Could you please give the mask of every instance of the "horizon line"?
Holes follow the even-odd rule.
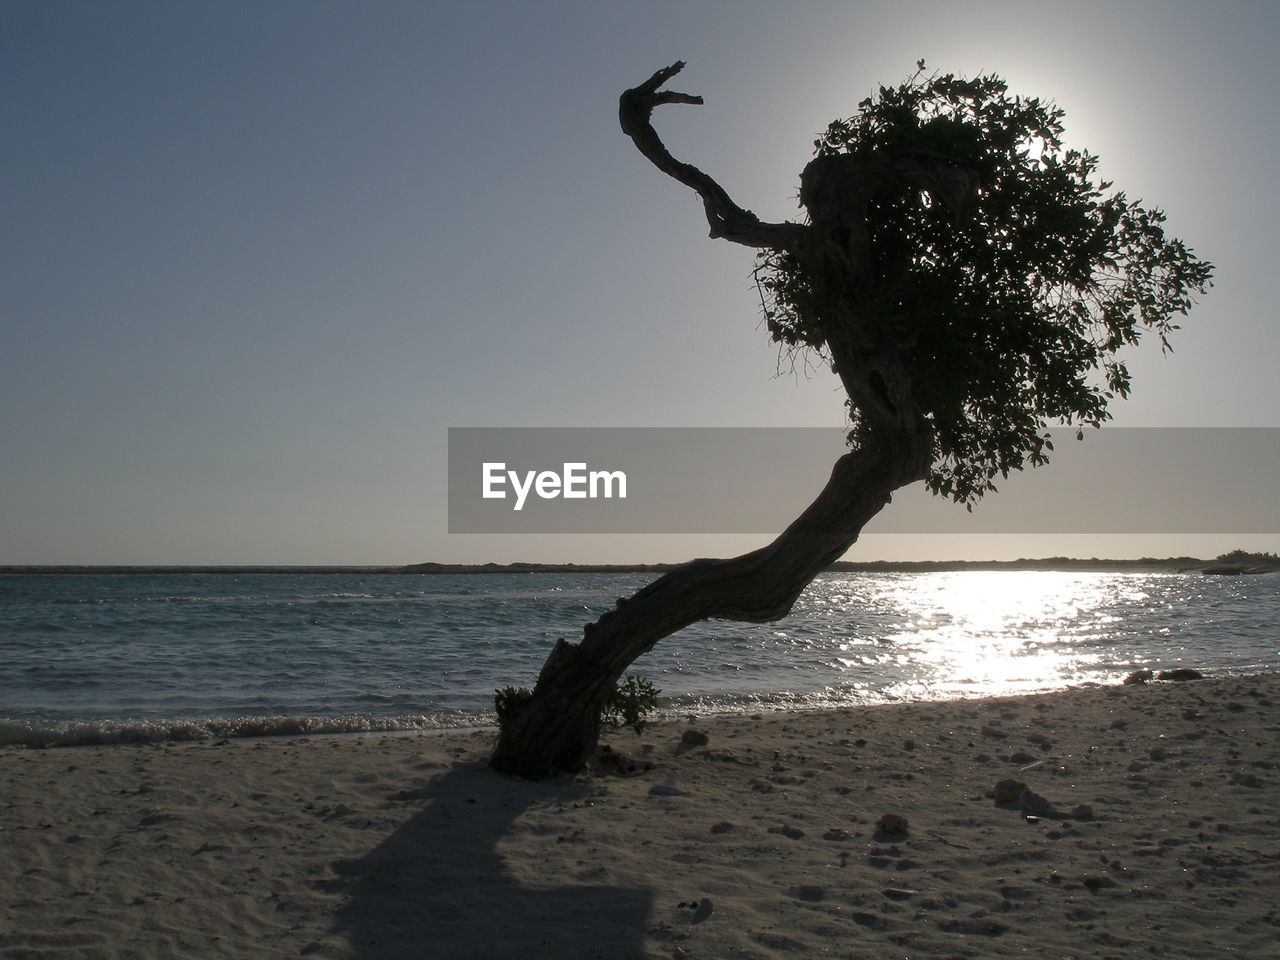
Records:
[[[545,572],[660,572],[678,568],[691,561],[679,561],[599,563],[525,561],[469,563],[427,561],[404,564],[259,564],[233,563],[221,564],[69,563],[0,564],[0,574],[115,573],[379,573],[383,574]],[[1164,568],[1187,570],[1219,565],[1280,568],[1280,558],[1274,554],[1233,551],[1214,558],[1202,558],[1185,555],[1173,557],[1110,558],[1057,556],[1004,560],[839,560],[830,565],[828,571],[924,570],[1031,567],[1076,569],[1089,566]]]

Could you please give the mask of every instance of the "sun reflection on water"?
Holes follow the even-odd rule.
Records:
[[[959,571],[949,572],[831,572],[819,576],[784,621],[760,626],[712,620],[688,628],[651,652],[643,665],[669,695],[696,709],[759,708],[761,704],[799,708],[905,700],[935,700],[1034,693],[1091,683],[1116,684],[1134,669],[1188,666],[1216,671],[1275,670],[1280,637],[1280,577],[1228,578],[1168,572]]]
[[[1139,604],[1147,597],[1137,584],[1128,589],[1114,579],[1081,574],[1036,571],[998,572],[967,571],[900,578],[884,585],[875,602],[883,609],[899,611],[896,629],[874,638],[858,637],[842,643],[837,668],[898,667],[901,678],[882,692],[893,697],[929,697],[962,695],[980,690],[985,695],[1022,693],[1067,685],[1092,676],[1102,658],[1089,641],[1104,635],[1117,618],[1111,610],[1116,603]]]

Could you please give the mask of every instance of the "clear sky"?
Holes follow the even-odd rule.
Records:
[[[663,107],[655,122],[675,155],[705,168],[742,204],[768,219],[796,218],[797,181],[817,133],[880,84],[901,81],[920,57],[942,72],[1003,74],[1017,92],[1054,99],[1067,110],[1068,141],[1101,154],[1105,177],[1168,212],[1170,229],[1217,266],[1216,288],[1192,314],[1168,358],[1153,345],[1131,358],[1136,392],[1115,414],[1125,426],[1278,426],[1280,336],[1274,305],[1280,191],[1276,187],[1279,5],[1269,2],[751,2],[332,2],[328,0],[64,2],[8,0],[0,6],[0,197],[0,563],[353,563],[674,560],[754,546],[760,537],[447,535],[445,499],[448,426],[839,426],[843,399],[832,377],[778,376],[776,351],[760,328],[748,249],[711,241],[694,194],[652,169],[616,127],[616,96],[678,58],[690,64],[673,87],[705,96],[707,105]],[[1230,547],[1280,550],[1280,536],[980,538],[868,535],[854,558],[1215,553]]]

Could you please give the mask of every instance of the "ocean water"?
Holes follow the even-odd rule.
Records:
[[[0,575],[0,743],[51,744],[428,728],[489,723],[495,687],[531,684],[556,638],[579,639],[582,627],[651,579],[652,574],[175,574]],[[1135,668],[1191,666],[1210,674],[1237,674],[1280,669],[1280,574],[1229,577],[1181,573],[941,572],[937,573],[832,573],[819,576],[786,619],[769,625],[703,622],[668,638],[632,667],[662,689],[664,710],[678,713],[813,707],[907,699],[927,700],[1043,691],[1094,682],[1116,682]]]

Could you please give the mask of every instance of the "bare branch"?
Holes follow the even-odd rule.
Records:
[[[679,61],[656,72],[642,84],[623,93],[619,102],[619,119],[622,129],[633,141],[642,154],[661,171],[696,191],[702,199],[712,238],[720,238],[751,247],[785,250],[796,249],[806,229],[800,224],[763,222],[750,211],[739,207],[716,181],[695,166],[675,160],[652,127],[651,114],[655,106],[674,103],[700,105],[704,100],[699,96],[658,89],[684,68],[684,62]]]

